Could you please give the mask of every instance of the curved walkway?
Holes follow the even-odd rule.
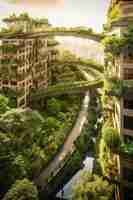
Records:
[[[103,83],[102,78],[101,72],[98,71],[98,70],[90,68],[90,70],[88,65],[89,73],[82,69],[82,65],[78,65],[73,67],[77,70],[78,70],[85,81],[78,81],[71,83],[62,84],[58,84],[53,86],[49,86],[48,88],[44,90],[44,89],[37,90],[37,91],[32,93],[31,95],[31,99],[34,100],[39,100],[45,97],[58,96],[64,94],[76,94],[83,93],[89,89],[92,88],[97,88],[101,87],[102,83]]]
[[[49,177],[57,174],[60,169],[63,166],[64,162],[63,162],[68,154],[71,153],[74,149],[74,143],[76,139],[80,136],[81,132],[82,129],[84,125],[87,118],[89,104],[90,100],[89,92],[88,90],[85,94],[85,96],[82,103],[81,110],[79,113],[76,123],[68,137],[59,153],[57,155],[54,159],[48,166],[48,167],[44,169],[44,170],[40,175],[39,177],[34,180],[37,185],[43,189],[44,189],[47,183]]]
[[[19,37],[19,38],[23,37],[28,38],[35,37],[33,38],[39,37],[43,37],[45,38],[53,36],[72,36],[80,38],[84,38],[92,40],[97,42],[101,42],[102,37],[101,36],[100,34],[96,34],[87,32],[86,33],[74,31],[66,30],[46,30],[44,31],[36,31],[24,33],[25,32],[13,33],[8,33],[0,34],[0,38],[1,40],[5,38],[14,38],[12,37],[16,38]]]

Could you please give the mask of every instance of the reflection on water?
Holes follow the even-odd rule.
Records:
[[[81,57],[85,58],[90,59],[90,58],[96,60],[98,63],[103,64],[104,53],[103,46],[97,42],[87,39],[82,38],[78,38],[71,36],[56,36],[56,38],[55,39],[60,42],[59,49],[63,48],[64,50],[68,50],[76,54],[80,57]]]

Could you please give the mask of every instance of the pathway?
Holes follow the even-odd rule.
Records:
[[[57,172],[58,172],[61,167],[62,167],[62,163],[67,155],[72,152],[72,151],[74,147],[74,143],[76,139],[80,136],[81,132],[82,129],[85,123],[87,116],[89,103],[90,101],[89,91],[85,93],[85,96],[82,103],[81,111],[79,113],[76,123],[68,137],[59,153],[57,155],[54,159],[48,166],[48,167],[44,169],[44,170],[40,175],[39,177],[34,180],[37,185],[44,189],[47,182],[47,179]]]

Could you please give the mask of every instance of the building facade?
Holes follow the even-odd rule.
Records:
[[[119,130],[125,143],[132,143],[133,141],[133,93],[132,88],[129,88],[129,90],[125,92],[122,98],[117,102],[116,101],[115,110],[115,125]],[[118,194],[117,199],[126,200],[132,200],[133,198],[133,157],[125,153],[124,155],[120,155],[119,159],[120,185],[120,197]],[[111,30],[109,34],[115,34],[120,37],[127,32],[128,27],[133,24],[133,1],[131,0],[119,0],[115,1],[111,1],[111,6],[112,10],[115,6],[119,7],[120,14],[119,19],[113,22],[112,25]],[[125,45],[124,51],[120,54],[119,58],[115,59],[114,72],[118,79],[125,80],[130,84],[131,83],[129,82],[133,80],[133,52],[131,47],[130,44],[126,46]]]
[[[49,82],[50,84],[50,64],[56,57],[56,51],[54,51],[54,49],[49,48],[47,44],[47,38],[43,37],[38,37],[38,35],[34,36],[33,38],[31,34],[29,35],[22,34],[21,37],[17,36],[17,38],[15,35],[10,37],[11,38],[1,38],[0,51],[0,90],[7,94],[11,92],[14,99],[15,100],[16,98],[16,103],[17,107],[22,106],[20,107],[24,107],[28,105],[29,101],[30,93],[32,89],[45,88],[43,89],[47,88],[48,84]]]

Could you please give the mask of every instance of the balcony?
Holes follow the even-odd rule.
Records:
[[[119,5],[120,7],[122,17],[132,17],[133,15],[133,1],[131,1],[127,0],[129,1],[120,1]]]
[[[124,128],[123,130],[123,134],[129,136],[133,137],[133,130]]]
[[[123,112],[124,116],[126,116],[133,117],[133,110],[131,109],[124,109]]]
[[[133,99],[130,99],[126,98],[128,99],[124,98],[124,109],[127,110],[133,110]]]
[[[129,69],[133,69],[133,59],[132,62],[130,61],[131,62],[127,61],[129,62],[123,61],[122,66],[122,67],[126,69],[126,68]]]
[[[132,63],[132,68],[127,68],[127,65],[126,68],[123,68],[124,79],[127,80],[132,80],[133,78],[133,65]]]

